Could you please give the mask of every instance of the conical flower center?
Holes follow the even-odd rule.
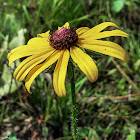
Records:
[[[75,30],[73,29],[68,29],[63,27],[63,28],[60,29],[62,30],[58,30],[53,33],[50,37],[49,41],[51,46],[56,49],[58,50],[69,49],[70,49],[70,47],[74,45],[77,41],[78,40],[78,36]]]

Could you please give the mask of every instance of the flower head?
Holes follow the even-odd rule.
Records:
[[[28,92],[31,93],[30,88],[33,81],[39,74],[50,66],[57,61],[57,63],[53,75],[53,84],[55,92],[59,96],[66,96],[65,84],[65,80],[68,63],[70,56],[81,70],[88,78],[92,82],[96,81],[98,77],[98,70],[92,58],[87,54],[80,49],[80,47],[104,54],[112,56],[120,59],[124,61],[126,60],[126,55],[124,49],[119,45],[113,42],[108,41],[98,40],[100,39],[112,36],[119,36],[128,37],[128,34],[118,29],[110,31],[103,31],[106,27],[111,26],[118,28],[120,28],[113,23],[109,22],[105,22],[96,26],[91,29],[87,27],[82,27],[76,30],[71,28],[68,22],[62,27],[58,27],[58,30],[51,34],[50,35],[50,31],[45,32],[47,33],[38,34],[37,37],[33,38],[28,41],[27,45],[21,46],[14,49],[8,54],[9,65],[10,67],[11,63],[20,58],[27,57],[26,59],[22,61],[16,69],[14,73],[14,78],[20,82],[26,78],[25,85]]]
[[[68,29],[63,27],[59,30],[58,30],[50,36],[49,43],[50,41],[50,46],[51,46],[57,50],[59,50],[68,49],[69,51],[70,47],[72,47],[78,40],[78,36],[76,32],[76,30],[72,29]]]

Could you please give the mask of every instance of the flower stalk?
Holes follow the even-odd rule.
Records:
[[[72,119],[72,127],[73,139],[76,140],[77,140],[77,126],[76,111],[76,100],[75,89],[75,85],[74,70],[73,65],[71,61],[69,63],[69,70],[68,75],[69,73],[69,78],[71,85],[71,105]]]

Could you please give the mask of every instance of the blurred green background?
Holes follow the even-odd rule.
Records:
[[[55,31],[58,26],[62,26],[67,20],[74,29],[84,26],[93,27],[102,22],[111,21],[118,25],[120,29],[129,34],[130,38],[111,37],[110,40],[119,43],[126,51],[128,58],[128,62],[126,63],[110,57],[89,52],[90,56],[95,59],[99,70],[99,79],[94,83],[90,83],[82,72],[75,66],[76,85],[77,107],[78,139],[81,140],[126,140],[134,140],[133,136],[136,135],[136,139],[140,140],[140,94],[139,90],[140,86],[140,0],[21,0],[0,0],[0,139],[7,140],[7,139],[14,140],[18,139],[23,140],[30,139],[45,140],[72,140],[71,136],[72,132],[71,127],[71,114],[70,85],[66,77],[66,81],[67,97],[60,98],[54,93],[52,83],[52,77],[53,69],[44,72],[38,76],[32,85],[33,95],[28,95],[23,82],[18,82],[14,80],[12,76],[15,69],[21,60],[19,60],[12,64],[12,68],[8,67],[7,55],[10,50],[21,45],[26,44],[29,39],[40,33],[45,32],[48,30]]]

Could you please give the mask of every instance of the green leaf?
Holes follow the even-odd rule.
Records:
[[[0,61],[1,61],[7,58],[7,56],[8,50],[7,52],[8,46],[8,41],[9,37],[8,34],[5,38],[5,39],[2,45],[2,48],[0,48]]]
[[[5,38],[4,43],[3,41],[2,48],[0,50],[0,77],[1,75],[0,82],[0,96],[2,96],[8,94],[10,91],[10,93],[16,91],[17,89],[21,84],[21,82],[19,82],[15,81],[13,77],[12,76],[12,70],[9,69],[6,64],[4,65],[3,66],[3,61],[7,59],[8,49],[8,44],[9,36],[8,34]],[[14,49],[16,47],[23,45],[25,42],[24,34],[26,30],[25,29],[21,29],[18,31],[18,35],[12,39],[12,40],[9,44],[9,46],[10,50]],[[15,68],[15,64],[13,62],[12,66],[13,70]],[[16,62],[17,66],[18,65],[20,61],[18,59]]]
[[[115,68],[111,70],[107,73],[108,77],[110,75],[112,75],[118,70]]]
[[[9,136],[8,140],[18,140],[15,133],[14,133],[10,136]]]
[[[48,135],[48,129],[49,128],[45,127],[45,137],[49,136]]]
[[[87,128],[82,128],[78,130],[78,136],[85,137],[88,135],[89,131]]]
[[[119,12],[123,9],[125,0],[113,0],[111,4],[111,7],[113,11],[118,12]]]
[[[17,140],[16,136],[11,136],[10,135],[9,140]]]
[[[12,14],[5,14],[3,20],[3,24],[1,25],[2,27],[2,31],[3,35],[9,35],[9,39],[10,41],[13,37],[14,36],[15,36],[18,31],[20,27],[20,25],[17,19],[14,14],[15,13],[10,13]]]
[[[15,48],[24,44],[25,44],[25,40],[24,33],[27,31],[25,29],[21,29],[18,31],[18,35],[12,39],[12,40],[9,44],[9,49],[11,50]]]
[[[0,97],[9,93],[10,92],[11,93],[17,90],[17,88],[19,88],[20,87],[22,83],[21,82],[17,82],[12,76],[11,70],[8,68],[6,64],[4,64],[3,72],[1,77],[0,80]],[[15,64],[12,64],[12,68],[14,65]],[[19,61],[16,62],[19,63]]]
[[[99,137],[97,133],[96,134],[96,130],[95,132],[94,130],[90,128],[88,136],[89,140],[99,140]]]
[[[126,140],[135,140],[135,130],[132,130],[130,134],[128,135]]]
[[[8,34],[5,38],[5,39],[2,45],[2,48],[0,48],[0,77],[3,71],[3,61],[7,58],[8,50],[7,52],[8,45],[8,41],[9,37]]]
[[[135,67],[134,66],[135,70],[136,70],[140,69],[140,59],[138,59],[134,65]]]

